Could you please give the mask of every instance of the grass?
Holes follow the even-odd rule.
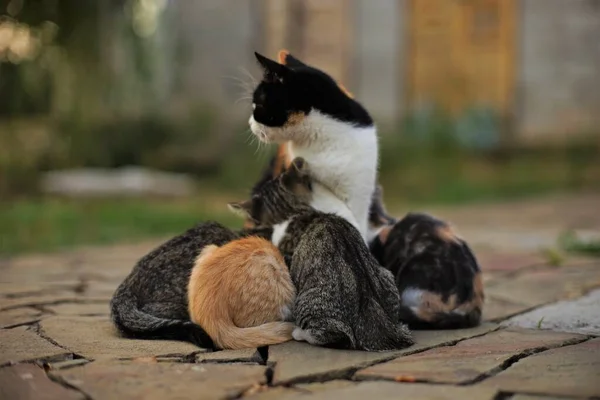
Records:
[[[240,221],[225,208],[226,202],[241,199],[259,175],[274,149],[255,151],[255,147],[248,144],[248,137],[241,128],[222,149],[217,148],[206,151],[214,156],[204,167],[184,165],[183,156],[177,152],[174,158],[178,163],[171,165],[167,162],[147,165],[156,168],[164,166],[182,172],[193,172],[201,184],[202,193],[185,200],[127,199],[72,200],[38,197],[17,198],[0,204],[0,256],[30,252],[51,251],[89,244],[106,244],[169,236],[180,232],[199,221],[213,219],[233,227],[242,225]],[[453,134],[448,124],[439,124],[430,129],[436,139],[429,143],[411,143],[411,138],[396,131],[382,135],[381,147],[380,183],[384,186],[385,200],[390,211],[399,205],[408,205],[415,209],[432,204],[455,204],[523,198],[529,196],[582,189],[600,189],[600,163],[595,162],[599,154],[597,146],[580,145],[551,151],[515,152],[499,156],[484,150],[466,150],[450,140]],[[0,198],[4,191],[10,194],[10,186],[36,186],[34,176],[41,170],[34,161],[17,169],[0,168]],[[123,160],[113,160],[108,164],[82,156],[81,165],[113,166],[132,161],[131,144],[116,145],[110,140],[102,140],[87,146],[93,155],[101,144],[112,145],[103,154],[122,155]],[[573,251],[600,254],[600,246],[570,241],[567,246]],[[155,148],[144,156],[132,153],[141,160],[158,160]],[[193,159],[199,158],[195,147],[185,142],[183,148],[189,148]],[[0,161],[21,160],[20,155],[6,160],[2,156]],[[163,133],[156,127],[158,139]],[[72,146],[79,153],[81,146]]]
[[[570,231],[562,233],[558,240],[560,246],[563,250],[567,252],[595,257],[600,257],[600,240],[596,239],[585,240],[581,238],[574,232]]]
[[[11,255],[27,252],[44,252],[70,248],[74,246],[90,244],[107,244],[140,240],[145,238],[164,237],[182,232],[197,222],[207,220],[216,220],[232,227],[241,225],[239,218],[227,211],[226,206],[221,209],[208,205],[197,199],[182,201],[149,200],[139,199],[111,199],[76,201],[60,199],[35,199],[17,201],[0,208],[0,255]]]

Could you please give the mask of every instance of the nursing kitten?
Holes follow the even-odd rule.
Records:
[[[472,327],[480,323],[484,299],[484,295],[480,269],[475,257],[466,242],[457,236],[451,227],[445,222],[428,215],[419,213],[409,213],[401,220],[380,226],[378,235],[370,244],[371,251],[381,265],[392,272],[401,295],[402,311],[402,320],[408,323],[411,329],[446,329]],[[388,218],[380,198],[381,214],[372,218],[373,224]]]
[[[345,219],[333,214],[324,213],[311,208],[312,182],[304,159],[296,158],[288,169],[278,177],[263,184],[249,201],[238,203],[231,203],[231,207],[245,211],[257,225],[274,226],[272,239],[289,261],[290,274],[298,293],[292,311],[297,327],[292,334],[296,340],[304,340],[312,344],[337,348],[379,351],[398,349],[410,346],[413,342],[410,332],[400,321],[400,298],[391,273],[378,265],[357,229]],[[344,203],[340,200],[338,206],[343,207]]]
[[[338,213],[338,200],[342,200],[350,210],[343,217],[352,216],[363,239],[367,239],[369,209],[376,179],[378,156],[378,148],[376,128],[368,112],[329,76],[323,72],[305,64],[287,53],[280,54],[280,59],[285,61],[285,65],[254,53],[264,72],[262,80],[255,90],[253,96],[253,113],[249,120],[251,131],[263,142],[287,143],[286,157],[290,160],[296,157],[303,157],[310,164],[314,186],[311,204],[315,209],[325,212]]]
[[[269,241],[255,236],[236,240],[221,246],[209,245],[204,248],[197,259],[190,278],[188,288],[188,300],[189,314],[192,321],[203,328],[210,336],[217,347],[225,349],[236,349],[251,348],[280,343],[291,340],[294,324],[281,321],[290,316],[290,311],[295,295],[295,289],[286,265],[278,249]]]
[[[213,348],[214,344],[209,335],[198,325],[191,321],[188,311],[188,285],[191,273],[202,250],[209,245],[220,246],[239,238],[238,234],[214,221],[199,224],[159,246],[139,260],[133,269],[116,290],[110,302],[111,317],[115,325],[124,336],[144,339],[164,339],[188,341],[204,348]],[[270,238],[272,228],[243,231],[241,235],[261,234]]]

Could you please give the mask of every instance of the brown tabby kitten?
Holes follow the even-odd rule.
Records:
[[[291,340],[294,324],[281,321],[291,316],[291,308],[295,295],[295,288],[291,280],[289,272],[280,252],[270,241],[256,237],[247,237],[230,242],[222,246],[210,245],[204,248],[198,257],[192,271],[188,287],[188,300],[189,314],[192,321],[202,327],[210,336],[217,347],[225,349],[253,348],[280,343]]]
[[[378,204],[377,209],[372,208],[371,224],[379,223],[381,227],[378,236],[370,243],[371,251],[381,265],[390,270],[394,274],[402,301],[402,318],[412,329],[450,329],[476,326],[480,323],[484,299],[484,294],[480,268],[473,253],[465,241],[459,237],[447,223],[428,215],[420,213],[409,213],[399,221],[385,224],[387,218],[381,197],[382,192],[380,188],[376,194],[380,197],[372,204]]]

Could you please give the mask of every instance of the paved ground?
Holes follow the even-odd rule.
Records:
[[[434,210],[437,214],[452,221],[475,248],[485,273],[486,296],[485,324],[470,330],[416,332],[416,345],[400,352],[374,353],[329,350],[295,342],[270,347],[266,361],[255,350],[208,352],[186,343],[119,339],[108,320],[108,302],[112,292],[137,259],[157,242],[107,248],[88,248],[61,254],[35,255],[0,261],[0,399],[229,399],[397,399],[551,399],[600,398],[600,289],[600,259],[564,257],[560,266],[551,266],[538,249],[553,246],[558,232],[569,227],[600,233],[600,196],[582,195],[508,204]]]

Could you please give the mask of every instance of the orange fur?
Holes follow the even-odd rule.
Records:
[[[461,240],[460,239],[452,227],[448,225],[446,225],[436,228],[436,233],[439,238],[446,242],[451,243],[457,243]]]
[[[289,51],[286,49],[281,49],[278,53],[278,62],[281,64],[285,65],[286,63],[286,59],[289,54]]]
[[[378,236],[381,243],[383,246],[387,241],[388,237],[393,227],[392,225],[384,227],[379,233]]]
[[[289,156],[288,149],[288,141],[279,145],[278,147],[275,165],[274,169],[271,176],[275,177],[281,174],[284,170],[288,168],[291,163],[291,160]]]
[[[474,278],[473,282],[474,294],[472,299],[459,305],[456,294],[451,295],[444,303],[441,295],[426,291],[422,294],[422,303],[416,315],[423,320],[433,322],[439,314],[447,314],[453,311],[468,314],[474,312],[481,312],[484,301],[483,285],[481,273],[477,273]]]
[[[278,249],[270,242],[261,238],[249,237],[234,241],[220,247],[213,245],[206,247],[197,258],[188,284],[188,306],[191,320],[202,327],[213,340],[216,346],[225,349],[251,348],[280,343],[290,340],[294,324],[283,321],[285,310],[290,310],[295,294],[295,289],[284,261]]]

